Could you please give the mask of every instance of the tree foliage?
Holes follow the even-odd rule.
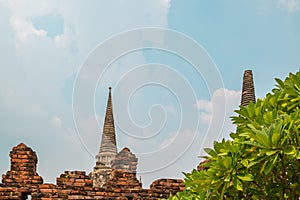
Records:
[[[259,99],[256,104],[252,103],[245,107],[241,106],[236,112],[240,116],[232,117],[233,123],[237,125],[236,133],[230,133],[231,140],[227,141],[223,140],[219,142],[215,142],[212,149],[205,149],[208,155],[203,157],[209,161],[201,164],[208,169],[199,171],[195,170],[190,173],[185,173],[185,191],[169,198],[170,199],[196,199],[261,199],[299,199],[300,195],[300,138],[299,134],[300,124],[300,70],[298,73],[289,75],[284,81],[276,78],[277,86],[263,99]]]

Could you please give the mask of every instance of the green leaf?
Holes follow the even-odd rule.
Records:
[[[246,181],[253,181],[254,179],[253,175],[251,174],[248,174],[244,175],[243,176],[241,175],[236,176],[241,180]]]
[[[260,157],[258,158],[257,158],[250,162],[248,166],[246,167],[249,168],[259,163],[267,157]]]
[[[276,147],[277,145],[277,144],[280,138],[280,134],[279,133],[275,133],[273,134],[271,140],[273,145],[274,144]]]
[[[295,147],[293,146],[288,146],[287,148],[283,148],[285,149],[283,150],[286,155],[296,155],[297,152]]]
[[[247,167],[249,163],[249,160],[247,159],[243,159],[241,162],[244,167]]]
[[[217,157],[218,155],[217,154],[213,149],[209,148],[204,148],[204,151],[208,154],[213,157]]]
[[[260,133],[258,134],[251,134],[251,137],[259,143],[265,147],[270,148],[270,145],[268,136],[264,133]]]
[[[265,153],[267,154],[265,155],[270,156],[278,152],[280,150],[270,150]]]
[[[247,110],[250,118],[252,119],[255,115],[255,110],[253,102],[250,102],[248,106],[248,109]]]
[[[232,159],[230,157],[226,157],[223,161],[223,164],[227,170],[228,169],[230,168],[232,163]]]
[[[247,144],[252,146],[264,148],[264,146],[257,142],[253,141],[245,141],[241,143],[243,144]]]
[[[276,82],[277,82],[279,87],[282,88],[286,87],[285,86],[283,81],[278,78],[275,78]]]
[[[267,162],[268,164],[269,159],[267,159],[264,163],[260,170],[260,173],[263,173],[265,169]],[[269,157],[267,156],[266,156],[267,158]]]
[[[271,107],[275,107],[275,101],[273,96],[271,94],[268,99],[267,97],[266,103],[269,103],[267,104],[269,108],[270,105]],[[267,102],[267,100],[268,100],[268,101]]]
[[[297,159],[300,159],[300,152],[298,150],[297,153]]]
[[[273,112],[271,111],[268,112],[263,115],[263,118],[267,124],[271,124],[272,123],[274,119],[273,118]]]
[[[236,177],[233,181],[234,185],[235,188],[240,191],[243,191],[243,185],[241,181],[237,178]]]
[[[278,155],[276,155],[274,159],[272,156],[272,158],[265,162],[264,172],[266,175],[269,174],[269,173],[273,168],[276,161],[278,157]]]
[[[221,152],[223,153],[218,153],[218,156],[225,156],[229,153],[227,152]]]

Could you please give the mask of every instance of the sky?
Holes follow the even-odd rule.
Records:
[[[66,170],[82,170],[90,174],[95,164],[95,156],[99,150],[108,91],[108,86],[112,87],[113,108],[115,120],[118,151],[127,146],[138,158],[138,174],[142,179],[144,187],[148,187],[157,178],[183,178],[182,172],[190,172],[202,160],[197,156],[204,155],[203,148],[212,146],[213,142],[222,138],[229,138],[229,133],[236,131],[230,120],[240,103],[243,71],[247,69],[253,70],[256,96],[262,98],[275,87],[275,78],[284,79],[288,74],[299,70],[300,56],[300,0],[243,0],[239,1],[165,0],[133,0],[71,1],[45,0],[11,1],[0,0],[0,97],[1,138],[0,143],[0,173],[4,175],[9,169],[9,151],[22,141],[38,153],[38,173],[44,178],[44,182],[55,183],[55,179]]]

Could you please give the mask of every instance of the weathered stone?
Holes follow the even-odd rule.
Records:
[[[111,89],[112,88],[109,88],[109,92],[106,110],[105,121],[104,121],[102,138],[99,152],[96,156],[96,166],[95,166],[93,171],[90,175],[90,176],[93,181],[93,186],[96,187],[103,187],[106,182],[107,182],[109,178],[109,174],[111,173],[111,162],[115,157],[117,153],[116,139],[114,121],[112,104]]]
[[[8,171],[6,175],[3,175],[3,184],[0,184],[0,199],[25,199],[30,193],[33,200],[54,199],[95,199],[126,200],[130,199],[139,200],[152,200],[162,198],[167,198],[168,196],[184,189],[182,182],[182,180],[167,179],[160,179],[153,182],[150,189],[142,189],[142,185],[136,178],[136,173],[137,159],[135,155],[131,153],[128,148],[124,148],[115,158],[112,163],[112,169],[109,181],[106,183],[105,188],[101,188],[93,187],[93,180],[83,171],[66,171],[57,178],[57,184],[44,184],[40,183],[41,177],[34,171],[32,173],[36,175],[30,175],[24,171]],[[7,185],[10,181],[14,184]],[[19,165],[16,161],[13,165]],[[13,178],[5,178],[10,175]],[[25,168],[30,171],[32,168]]]
[[[38,159],[36,154],[33,150],[22,143],[12,149],[10,153],[10,169],[6,174],[2,175],[2,184],[0,184],[0,199],[26,199],[29,194],[32,200],[47,200],[54,199],[58,200],[69,199],[78,199],[127,200],[131,199],[138,200],[152,200],[160,198],[167,198],[168,196],[184,189],[183,180],[160,179],[153,182],[150,189],[143,189],[142,184],[136,177],[136,172],[138,159],[127,147],[117,154],[114,124],[112,109],[111,91],[110,89],[106,112],[106,116],[103,131],[103,135],[99,154],[97,156],[97,161],[93,171],[88,177],[84,171],[66,171],[56,179],[56,184],[43,184],[43,178],[36,172]]]
[[[246,106],[251,102],[255,103],[256,102],[255,93],[254,87],[253,78],[252,70],[245,70],[243,80],[243,86],[242,91],[241,104],[242,106]]]
[[[11,159],[11,170],[9,171],[4,175],[2,175],[2,182],[5,186],[9,186],[20,187],[29,188],[33,185],[41,184],[44,182],[43,181],[42,177],[37,174],[36,169],[37,162],[38,160],[36,154],[33,150],[22,143],[20,143],[20,144],[13,148],[9,155],[10,155]]]

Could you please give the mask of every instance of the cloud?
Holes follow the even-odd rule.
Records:
[[[211,102],[207,100],[198,100],[196,106],[200,111],[201,113],[200,117],[202,122],[204,122],[208,124],[211,120],[211,114],[213,110],[213,106],[212,102]]]
[[[159,143],[152,143],[159,151],[146,154],[136,154],[139,160],[138,169],[138,175],[142,176],[142,180],[144,184],[143,187],[149,187],[150,183],[155,180],[159,178],[165,178],[169,177],[176,178],[183,178],[182,171],[190,171],[196,167],[199,161],[198,156],[200,155],[199,153],[201,141],[201,137],[198,131],[187,129],[185,129],[179,132],[172,132],[168,138],[164,141]]]
[[[24,41],[28,36],[33,35],[42,36],[46,36],[47,34],[47,32],[46,31],[42,29],[38,30],[32,25],[32,23],[21,18],[15,16],[10,18],[10,22],[16,33],[16,37],[22,41]]]
[[[211,100],[198,100],[196,106],[200,112],[200,118],[203,124],[209,125],[210,127],[206,137],[204,143],[208,145],[212,145],[213,141],[224,137],[228,138],[229,133],[234,130],[235,126],[231,123],[230,116],[235,115],[234,110],[238,109],[239,104],[240,106],[241,91],[231,90],[224,88],[220,88],[213,93]],[[222,106],[225,105],[225,107]]]
[[[278,0],[278,6],[283,7],[287,9],[289,13],[293,13],[297,11],[299,9],[300,1],[300,0]]]
[[[203,113],[204,112],[210,115],[211,119],[213,116],[213,114],[217,114],[220,110],[219,104],[225,101],[225,112],[228,113],[232,113],[234,109],[238,108],[241,95],[241,91],[231,90],[224,88],[220,88],[214,92],[210,101],[208,100],[198,100],[195,106]]]

